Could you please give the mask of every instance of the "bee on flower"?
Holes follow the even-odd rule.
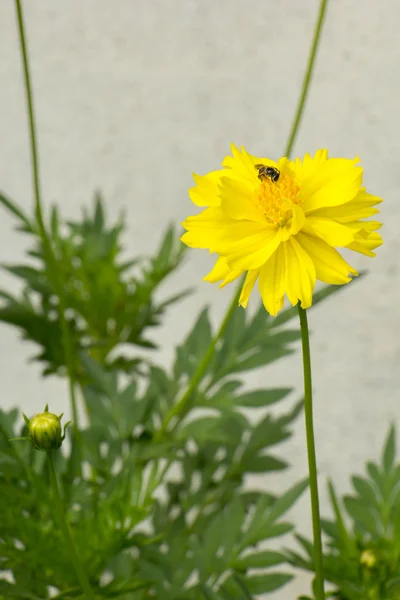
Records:
[[[183,224],[186,232],[181,239],[189,247],[206,249],[219,255],[214,267],[204,279],[212,283],[220,282],[220,288],[247,273],[238,303],[245,308],[256,281],[266,310],[274,316],[282,309],[285,295],[293,306],[300,301],[302,308],[310,308],[316,280],[331,284],[341,285],[349,282],[358,273],[340,254],[338,249],[345,248],[373,257],[376,248],[383,243],[377,231],[382,224],[374,220],[365,220],[379,212],[376,207],[383,199],[368,193],[362,185],[362,170],[359,159],[329,158],[327,150],[318,150],[313,158],[308,154],[293,161],[286,158],[275,161],[250,155],[244,148],[238,149],[232,144],[232,156],[227,156],[221,165],[225,168],[201,176],[194,175],[196,186],[189,190],[190,198],[196,206],[203,208],[200,214],[188,217]]]

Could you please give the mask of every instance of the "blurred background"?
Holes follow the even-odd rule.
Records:
[[[279,2],[251,0],[155,0],[151,2],[91,0],[55,3],[51,0],[37,0],[24,6],[38,125],[44,203],[57,202],[64,217],[78,217],[82,205],[91,203],[95,189],[102,190],[109,215],[117,217],[123,208],[127,217],[126,247],[128,255],[154,252],[168,223],[179,224],[193,209],[187,194],[192,172],[203,173],[218,167],[232,142],[256,155],[277,158],[282,154],[296,107],[319,5],[316,0],[283,0]],[[340,493],[349,489],[349,474],[361,471],[366,460],[379,454],[389,422],[397,422],[400,416],[400,239],[397,233],[400,222],[397,182],[400,145],[398,109],[400,101],[400,46],[398,42],[399,2],[390,0],[384,2],[336,0],[329,3],[315,75],[293,157],[327,146],[331,156],[360,156],[369,192],[382,196],[383,244],[374,260],[354,255],[351,264],[370,273],[311,311],[316,431],[323,512],[327,510],[326,479],[331,476]],[[0,188],[29,212],[33,211],[27,121],[13,2],[0,3]],[[25,365],[34,347],[19,340],[16,330],[2,325],[0,336],[1,406],[19,405],[30,416],[49,402],[52,411],[70,413],[66,384],[52,377],[43,382],[38,364]],[[190,251],[184,267],[168,281],[159,294],[194,285],[197,291],[168,314],[163,328],[152,332],[161,347],[156,359],[168,366],[173,356],[174,346],[183,339],[202,306],[209,303],[215,324],[221,318],[234,290],[219,288],[200,281],[214,262],[206,252]],[[307,473],[303,421],[297,420],[295,437],[281,449],[293,467],[282,474],[269,475],[265,485],[278,492]],[[299,353],[268,369],[261,369],[248,376],[249,385],[294,385],[300,394],[303,380]],[[19,262],[24,256],[26,238],[13,230],[14,221],[2,210],[0,222],[0,262]],[[300,531],[310,530],[308,497],[304,496],[292,512]],[[309,592],[306,575],[274,597],[281,599]],[[17,280],[0,271],[0,287],[16,290]]]

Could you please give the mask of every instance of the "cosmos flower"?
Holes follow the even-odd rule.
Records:
[[[182,226],[187,230],[181,239],[189,247],[206,249],[219,255],[214,267],[204,279],[213,283],[220,281],[221,288],[247,272],[239,302],[245,308],[256,281],[266,310],[275,316],[283,306],[285,294],[293,306],[300,301],[303,308],[310,308],[316,280],[331,284],[341,285],[348,283],[358,273],[339,253],[337,248],[345,248],[370,256],[375,256],[373,250],[383,243],[378,231],[381,224],[374,220],[364,221],[380,211],[374,206],[382,202],[381,198],[368,194],[362,184],[363,169],[359,166],[359,159],[329,158],[326,149],[317,151],[314,157],[306,154],[303,159],[290,160],[282,157],[276,162],[267,158],[257,158],[232,145],[233,156],[227,156],[222,163],[224,168],[202,176],[194,175],[196,186],[189,190],[190,198],[196,206],[205,208],[199,215],[188,217]]]

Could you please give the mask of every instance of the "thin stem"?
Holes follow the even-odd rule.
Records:
[[[180,420],[186,415],[189,409],[193,394],[201,380],[207,369],[213,356],[217,343],[222,337],[230,321],[232,315],[238,304],[242,285],[240,284],[226,312],[217,334],[213,338],[201,360],[186,390],[178,401],[171,409],[166,416],[156,437],[161,437],[166,431],[172,419],[179,416]]]
[[[302,308],[299,302],[298,307],[300,321],[303,358],[304,384],[304,401],[306,434],[310,488],[312,519],[314,546],[314,562],[316,578],[316,600],[325,600],[324,585],[323,558],[321,535],[321,528],[318,489],[316,455],[313,422],[312,387],[310,350],[308,323],[306,310]]]
[[[71,560],[75,569],[79,582],[87,600],[95,600],[95,596],[87,578],[86,574],[75,547],[65,516],[63,503],[60,495],[55,468],[53,455],[52,451],[47,453],[49,469],[50,481],[53,492],[53,496],[56,513],[64,538],[65,543],[69,551]]]
[[[15,0],[21,52],[23,67],[26,98],[28,113],[31,152],[33,183],[36,217],[47,263],[48,271],[53,283],[55,291],[59,299],[59,313],[65,357],[69,380],[69,387],[76,441],[78,446],[78,454],[81,458],[81,440],[79,430],[78,413],[75,392],[73,365],[73,355],[69,329],[65,316],[66,305],[62,279],[60,275],[60,268],[44,223],[41,198],[39,170],[39,162],[35,115],[34,111],[32,90],[24,23],[21,0]]]
[[[322,28],[327,6],[328,0],[321,0],[317,22],[314,31],[313,40],[306,70],[304,76],[299,100],[284,154],[286,156],[290,155],[295,142],[304,110],[307,97],[314,68],[317,51],[321,36]]]

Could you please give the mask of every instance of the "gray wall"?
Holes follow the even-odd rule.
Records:
[[[259,155],[279,156],[283,149],[298,96],[318,6],[318,1],[166,0],[141,1],[74,0],[56,3],[51,0],[25,1],[38,122],[44,196],[46,203],[57,201],[66,217],[77,216],[80,206],[90,201],[95,187],[103,190],[110,214],[126,209],[129,227],[126,241],[129,252],[152,252],[168,222],[178,222],[193,211],[187,196],[192,170],[201,173],[219,166],[232,141]],[[370,270],[370,274],[311,312],[317,438],[321,484],[329,474],[342,492],[347,489],[349,473],[361,470],[366,459],[377,455],[389,422],[399,420],[400,292],[399,251],[400,204],[398,194],[400,76],[398,30],[400,7],[398,0],[372,1],[335,0],[330,3],[316,74],[294,154],[328,147],[332,156],[361,156],[368,190],[386,198],[382,210],[384,244],[375,260],[354,256],[352,265]],[[30,211],[32,199],[26,118],[13,1],[0,2],[0,187]],[[0,370],[3,406],[19,405],[30,415],[49,402],[54,410],[69,412],[65,384],[55,380],[41,381],[38,365],[25,364],[34,347],[20,342],[16,332],[2,325],[0,340]],[[166,365],[172,360],[174,344],[183,337],[201,306],[210,303],[215,324],[222,315],[233,289],[220,290],[200,280],[212,265],[207,252],[192,251],[185,267],[169,282],[169,290],[188,285],[197,286],[197,293],[170,314],[158,336],[164,347],[158,357]],[[266,484],[280,490],[306,473],[302,420],[298,421],[295,438],[283,450],[294,468],[284,476],[269,476]],[[301,390],[301,368],[298,354],[270,370],[260,370],[249,378],[249,384],[292,384]],[[3,211],[0,224],[0,260],[17,262],[23,258],[25,239],[12,229],[13,221]],[[305,496],[292,513],[303,531],[309,531],[308,500]],[[308,590],[306,578],[299,578],[295,585],[274,597],[283,599]],[[15,281],[1,272],[0,285],[16,289]],[[324,488],[322,507],[328,507]]]

